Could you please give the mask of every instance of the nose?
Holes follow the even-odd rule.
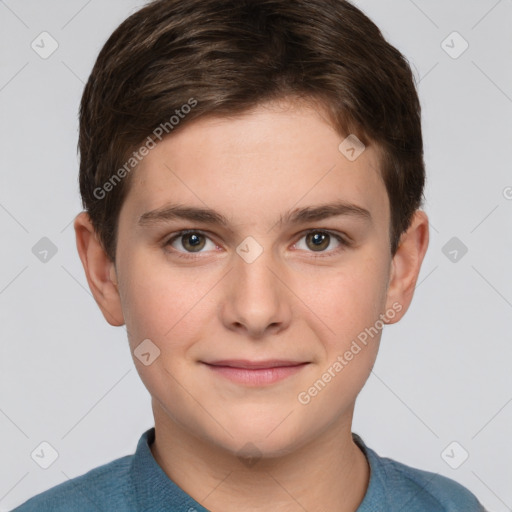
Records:
[[[255,339],[261,338],[269,334],[275,334],[285,329],[289,326],[291,318],[291,306],[292,294],[284,283],[286,277],[284,269],[280,268],[270,251],[265,251],[254,261],[248,262],[236,254],[234,256],[234,269],[226,275],[225,293],[221,309],[222,321],[227,328]]]

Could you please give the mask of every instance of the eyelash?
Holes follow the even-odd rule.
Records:
[[[352,246],[352,242],[329,230],[321,229],[311,229],[302,233],[294,245],[298,243],[303,238],[309,234],[314,233],[318,233],[327,234],[337,240],[342,245],[339,248],[328,251],[321,251],[317,253],[314,251],[307,251],[313,254],[312,258],[321,258],[330,257]],[[176,240],[188,234],[199,234],[207,238],[213,242],[205,232],[198,230],[188,229],[190,230],[183,230],[173,235],[164,242],[163,247],[165,248],[171,245]],[[172,254],[180,258],[191,260],[196,260],[202,257],[200,252],[198,253],[190,253],[174,250],[176,249],[171,249]]]

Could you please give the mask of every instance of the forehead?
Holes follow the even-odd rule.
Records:
[[[265,222],[273,224],[294,208],[344,201],[368,210],[373,218],[388,221],[389,210],[387,194],[381,176],[376,148],[369,146],[354,160],[347,158],[346,143],[340,147],[345,138],[336,132],[323,113],[308,105],[270,103],[235,117],[206,117],[192,122],[156,145],[133,172],[131,185],[123,206],[124,213],[135,223],[146,213],[172,203],[213,209],[229,219],[254,224]]]

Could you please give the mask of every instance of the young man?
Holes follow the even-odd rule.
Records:
[[[16,510],[213,511],[323,511],[330,512],[409,511],[483,511],[476,497],[455,481],[378,456],[351,428],[355,402],[375,363],[383,325],[398,322],[408,309],[428,243],[428,220],[421,207],[424,179],[420,107],[410,68],[401,54],[384,40],[377,27],[360,11],[344,0],[156,0],[128,18],[112,35],[100,53],[84,92],[80,113],[80,186],[85,210],[75,218],[77,245],[91,291],[109,324],[126,326],[134,363],[152,398],[155,427],[142,434],[135,454],[120,458],[30,499]]]

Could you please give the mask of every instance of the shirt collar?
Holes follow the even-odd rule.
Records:
[[[151,452],[150,447],[155,438],[155,426],[143,433],[138,443],[132,464],[131,476],[132,480],[132,487],[135,491],[138,509],[147,512],[160,512],[164,510],[170,512],[209,512],[186,493],[170,479],[156,461]]]
[[[208,512],[208,510],[199,504],[169,478],[156,461],[149,447],[155,440],[155,427],[152,427],[142,434],[138,442],[137,448],[133,458],[131,475],[132,481],[132,487],[135,491],[138,509],[150,512],[160,512],[164,510],[171,512]],[[356,512],[367,512],[378,509],[383,504],[384,494],[378,490],[384,488],[383,476],[379,468],[379,457],[374,451],[367,447],[359,435],[352,432],[353,439],[365,456],[370,466],[370,477],[368,487],[363,500]],[[169,504],[167,509],[164,504]]]
[[[370,471],[370,476],[368,486],[362,502],[355,512],[371,512],[377,510],[382,510],[386,509],[386,484],[384,476],[384,470],[382,466],[380,458],[376,452],[368,447],[358,434],[352,433],[352,437],[354,441],[364,454],[368,462]]]

